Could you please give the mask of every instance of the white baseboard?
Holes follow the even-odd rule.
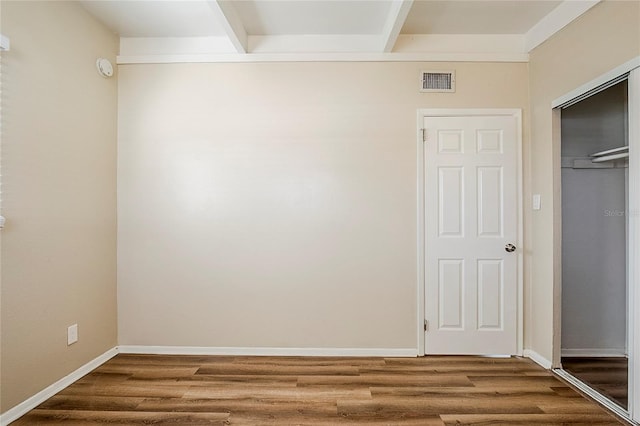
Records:
[[[70,385],[118,354],[117,348],[112,348],[96,358],[90,361],[76,370],[14,407],[0,415],[0,425],[5,426],[9,424],[25,414],[68,386]]]
[[[564,357],[627,357],[626,351],[622,349],[605,349],[597,348],[575,349],[567,349],[563,348],[561,351],[561,356]]]
[[[524,356],[530,359],[544,368],[549,370],[552,366],[552,362],[531,349],[526,349],[522,352]]]
[[[118,347],[118,352],[125,354],[146,354],[169,355],[224,355],[247,356],[373,356],[396,357],[414,357],[418,356],[416,348],[284,348],[262,347],[253,348],[249,347],[196,347],[174,346],[148,346],[124,345]]]
[[[173,346],[143,346],[125,345],[113,348],[84,365],[11,409],[0,415],[0,426],[5,426],[16,420],[57,393],[70,385],[118,354],[146,354],[197,355],[280,356],[374,356],[397,357],[414,357],[418,355],[415,348],[255,348],[233,347],[195,347]]]

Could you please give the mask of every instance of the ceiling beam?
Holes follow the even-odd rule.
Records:
[[[208,3],[224,29],[227,36],[237,52],[243,54],[248,52],[248,36],[243,24],[236,11],[230,1],[216,0],[209,0]]]
[[[567,25],[601,1],[602,0],[591,0],[577,1],[565,0],[548,14],[544,17],[525,34],[525,51],[528,53],[548,39]]]
[[[394,0],[391,5],[390,11],[381,36],[382,40],[382,44],[381,48],[382,52],[387,53],[391,52],[394,46],[411,8],[414,0]]]
[[[273,62],[507,62],[511,63],[515,62],[526,63],[529,59],[529,55],[525,54],[483,53],[382,53],[378,52],[344,53],[253,53],[249,55],[245,54],[191,54],[183,55],[179,54],[125,55],[118,55],[117,60],[118,65],[129,64],[157,64],[180,63],[250,63]]]

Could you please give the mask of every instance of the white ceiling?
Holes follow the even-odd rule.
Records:
[[[81,2],[89,12],[100,20],[121,37],[183,37],[206,36],[222,36],[226,34],[217,21],[213,11],[206,1],[171,1],[90,0]]]
[[[283,35],[292,34],[296,35],[313,34],[377,34],[381,32],[385,23],[391,5],[391,1],[325,1],[318,0],[310,1],[264,1],[256,1],[240,0],[231,2],[235,8],[248,34],[257,35]]]
[[[120,61],[163,62],[169,55],[182,55],[184,60],[206,61],[214,55],[252,57],[267,54],[277,55],[334,54],[383,54],[388,58],[411,54],[413,59],[436,60],[464,59],[461,55],[466,55],[473,60],[526,60],[528,51],[596,4],[599,0],[360,0],[80,0],[81,4],[92,14],[121,37]]]
[[[525,34],[537,23],[559,5],[561,1],[540,0],[536,1],[474,1],[415,1],[402,29],[402,34]]]

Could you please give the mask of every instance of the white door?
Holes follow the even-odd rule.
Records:
[[[517,251],[513,251],[517,236],[517,122],[515,116],[462,116],[458,117],[428,117],[424,118],[425,140],[425,314],[428,326],[425,337],[425,354],[498,354],[509,355],[517,353]]]

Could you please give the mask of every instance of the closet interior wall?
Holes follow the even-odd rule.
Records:
[[[593,163],[592,154],[628,145],[628,88],[625,80],[562,111],[562,266],[562,356],[627,356],[627,248],[628,172],[627,161],[623,159]]]

